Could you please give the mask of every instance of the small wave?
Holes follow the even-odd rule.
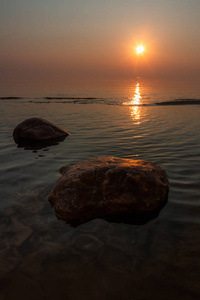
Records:
[[[122,97],[105,98],[89,97],[52,97],[46,96],[48,97],[33,98],[17,97],[11,96],[9,97],[0,97],[0,100],[30,100],[27,102],[31,103],[40,104],[58,103],[65,104],[99,104],[108,105],[129,106],[131,107],[136,106],[141,106],[139,107],[148,106],[160,106],[181,105],[200,105],[200,99],[194,99],[190,98],[184,99],[177,99],[165,101],[157,102],[153,102],[133,103],[129,102],[126,98]]]
[[[20,97],[14,97],[10,96],[12,97],[0,97],[0,100],[17,100],[24,99],[26,98]]]
[[[104,98],[106,99],[100,98],[63,98],[66,100],[59,99],[61,100],[56,100],[59,98],[54,98],[46,100],[43,98],[45,100],[30,100],[29,103],[44,104],[52,103],[69,104],[94,104],[115,105],[122,106],[135,107],[139,107],[156,106],[185,105],[200,105],[200,99],[178,99],[170,101],[166,101],[153,103],[146,103],[134,104],[126,102],[121,101],[123,100],[117,99],[119,100]]]
[[[66,100],[64,99],[69,100],[97,100],[102,98],[88,97],[44,97],[41,99],[54,100]]]
[[[54,103],[59,104],[59,103],[63,104],[67,103],[72,104],[96,104],[113,105],[117,105],[121,104],[117,100],[110,98],[92,98],[94,97],[86,98],[80,98],[72,97],[74,98],[68,97],[61,98],[49,97],[45,97],[43,98],[36,98],[32,100],[29,100],[29,103],[43,104]]]

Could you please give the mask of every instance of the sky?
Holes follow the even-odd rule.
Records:
[[[75,77],[102,78],[130,78],[136,76],[159,78],[173,78],[184,76],[192,79],[200,75],[200,0],[86,0],[0,0],[0,81],[29,80],[39,78],[71,78]],[[141,56],[136,53],[136,46],[142,44],[146,50]]]

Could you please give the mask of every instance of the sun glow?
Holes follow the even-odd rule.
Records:
[[[128,105],[130,109],[131,117],[132,115],[133,120],[137,121],[137,124],[139,124],[140,116],[140,108],[142,97],[141,98],[140,87],[139,82],[138,82],[135,87],[134,91],[134,95],[131,97],[129,102],[124,102],[123,105]]]
[[[141,45],[137,47],[136,50],[137,54],[140,54],[144,52],[144,47]]]

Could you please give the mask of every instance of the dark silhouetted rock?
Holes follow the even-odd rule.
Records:
[[[157,105],[165,106],[170,105],[200,105],[200,99],[174,99],[176,100],[168,101],[167,101],[155,103]]]
[[[157,216],[160,210],[166,204],[169,187],[166,171],[156,164],[142,160],[125,159],[112,157],[102,157],[98,158],[94,158],[74,164],[64,166],[60,169],[61,177],[49,195],[48,200],[54,208],[57,217],[75,226],[81,223],[97,218],[101,218],[112,221],[130,223],[144,223],[153,217]]]
[[[38,118],[31,118],[24,121],[17,125],[13,132],[13,137],[16,143],[21,147],[26,147],[30,146],[31,149],[36,148],[34,147],[35,145],[37,149],[47,146],[54,145],[58,142],[64,140],[65,137],[69,135],[69,133],[60,128],[55,125],[44,119]]]

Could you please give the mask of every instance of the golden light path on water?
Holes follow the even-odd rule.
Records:
[[[135,87],[134,93],[133,97],[131,97],[129,102],[124,102],[123,105],[129,105],[131,115],[134,120],[138,120],[137,124],[139,124],[140,116],[140,106],[137,106],[141,104],[141,97],[142,99],[140,92],[140,87],[138,82]],[[131,106],[132,105],[134,106]]]

